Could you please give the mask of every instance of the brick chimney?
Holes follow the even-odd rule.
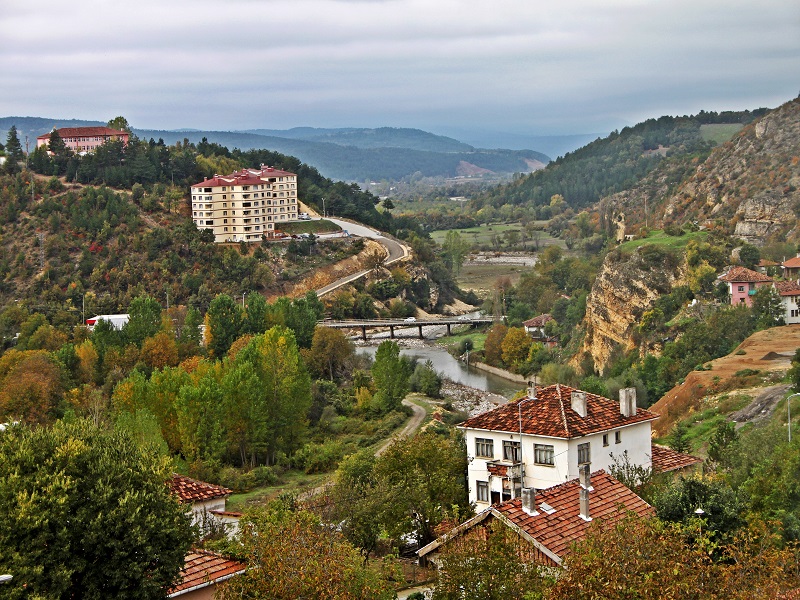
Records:
[[[594,489],[591,485],[590,466],[589,464],[584,464],[579,467],[580,497],[580,512],[579,516],[586,521],[591,521],[589,502],[589,493]]]
[[[534,516],[540,514],[536,511],[535,502],[535,498],[536,496],[534,488],[523,488],[522,491],[521,502],[523,511],[529,515]]]
[[[572,410],[579,414],[584,419],[587,415],[587,403],[586,392],[580,391],[573,391],[571,394],[571,406]]]
[[[637,411],[636,398],[636,390],[634,386],[630,388],[619,389],[620,409],[621,415],[627,417],[635,416]]]

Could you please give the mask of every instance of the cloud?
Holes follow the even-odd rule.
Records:
[[[103,119],[110,114],[125,114],[136,126],[172,128],[182,126],[212,128],[399,125],[420,127],[486,125],[509,131],[522,128],[542,133],[596,131],[639,119],[691,110],[774,105],[795,95],[800,64],[800,4],[785,0],[709,2],[630,0],[591,1],[455,0],[237,0],[225,3],[208,0],[140,0],[135,3],[94,0],[79,3],[7,1],[0,19],[0,49],[7,92],[0,100],[0,114],[26,114]]]

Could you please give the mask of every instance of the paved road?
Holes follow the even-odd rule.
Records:
[[[387,258],[383,264],[389,265],[407,256],[409,251],[407,247],[392,239],[385,237],[381,232],[361,224],[347,220],[327,217],[328,220],[338,225],[352,235],[363,237],[375,240],[386,248],[387,252]],[[340,279],[315,291],[318,296],[322,296],[370,273],[370,269],[368,269]]]

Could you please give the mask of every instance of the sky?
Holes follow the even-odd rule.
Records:
[[[232,0],[2,0],[0,20],[0,115],[106,120],[122,114],[135,128],[227,130],[300,127],[414,127],[437,133],[500,132],[521,135],[603,133],[656,116],[692,114],[702,110],[735,110],[777,106],[800,93],[800,2],[793,0]]]

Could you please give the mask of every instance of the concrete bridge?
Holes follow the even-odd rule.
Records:
[[[403,319],[374,319],[352,320],[328,320],[320,321],[316,324],[323,326],[338,329],[361,329],[362,339],[367,340],[367,329],[390,329],[390,338],[395,339],[395,328],[406,329],[417,327],[419,334],[419,338],[424,339],[423,328],[433,326],[446,326],[448,335],[451,335],[451,325],[471,325],[490,324],[500,321],[502,317],[493,316],[477,317],[462,317],[447,317],[418,320],[413,318]]]

